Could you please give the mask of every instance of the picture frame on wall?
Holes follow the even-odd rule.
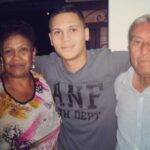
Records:
[[[85,18],[85,22],[88,23],[92,22],[92,23],[107,22],[108,22],[108,10],[106,9],[94,10],[90,9],[92,10],[83,10],[82,12]]]
[[[86,24],[89,29],[90,33],[90,41],[87,42],[87,47],[90,49],[91,48],[108,47],[108,10],[106,9],[88,9],[86,10],[82,10],[82,12],[84,16]]]

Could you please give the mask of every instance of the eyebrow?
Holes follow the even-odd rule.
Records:
[[[131,39],[136,38],[143,39],[143,38],[137,35],[131,35]],[[146,39],[150,39],[150,36],[146,38]],[[145,38],[144,37],[144,39],[145,39]]]
[[[61,30],[61,27],[56,27],[52,29],[51,30],[51,31],[60,30]],[[81,26],[79,25],[69,25],[68,28],[77,27]]]
[[[32,45],[30,44],[24,44],[26,43],[22,44],[16,47],[18,47],[18,48],[26,46],[24,47],[32,47]],[[7,45],[9,46],[4,46],[3,49],[11,49],[13,47],[11,46]]]

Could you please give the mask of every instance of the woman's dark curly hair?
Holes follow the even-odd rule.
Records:
[[[21,35],[27,39],[28,39],[28,40],[33,48],[35,45],[35,34],[33,29],[31,25],[24,21],[20,20],[12,20],[8,22],[6,22],[0,25],[0,51],[1,53],[3,49],[3,45],[6,39],[11,36],[14,35]]]

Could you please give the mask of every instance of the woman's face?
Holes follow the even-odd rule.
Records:
[[[15,35],[12,35],[10,36],[6,39],[5,40],[3,44],[2,59],[4,67],[4,70],[6,74],[12,77],[18,77],[16,78],[24,77],[29,74],[29,70],[31,69],[32,63],[35,56],[36,51],[35,48],[33,48],[31,44],[27,38],[19,34]]]

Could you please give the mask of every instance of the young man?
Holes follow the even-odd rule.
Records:
[[[116,112],[118,119],[117,142],[118,140],[116,150],[150,150],[150,117],[149,119],[150,113],[150,14],[138,18],[133,22],[129,30],[129,46],[130,58],[132,66],[128,71],[120,75],[117,79],[115,83],[115,87],[117,98],[118,103],[117,104]]]
[[[49,84],[52,90],[57,109],[62,118],[62,124],[58,142],[59,150],[114,150],[116,142],[116,122],[115,111],[116,101],[113,87],[114,81],[117,75],[129,67],[128,52],[112,52],[106,48],[102,49],[88,50],[86,48],[86,41],[89,40],[89,31],[85,24],[83,15],[74,7],[70,5],[66,5],[52,12],[49,22],[50,33],[49,34],[50,40],[56,51],[56,53],[52,53],[48,56],[40,56],[36,61],[36,67],[43,73]]]

